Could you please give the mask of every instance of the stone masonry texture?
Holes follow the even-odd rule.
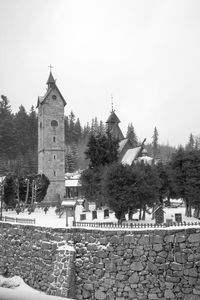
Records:
[[[30,286],[38,290],[40,290],[50,295],[53,295],[74,298],[74,290],[75,292],[74,283],[74,265],[75,253],[73,247],[69,247],[66,243],[65,239],[65,235],[61,230],[59,233],[51,231],[51,229],[47,229],[31,226],[16,225],[4,224],[0,223],[0,274],[4,274],[5,270],[7,272],[7,276],[10,277],[17,275],[23,278],[24,281]]]
[[[194,228],[171,230],[122,231],[116,230],[110,231],[106,230],[64,229],[41,228],[32,226],[14,225],[0,223],[0,273],[6,265],[10,275],[20,275],[30,285],[51,294],[78,299],[101,300],[132,300],[143,299],[200,300],[200,229]]]

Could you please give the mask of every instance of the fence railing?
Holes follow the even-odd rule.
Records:
[[[9,222],[21,223],[28,224],[35,224],[36,220],[35,219],[17,218],[5,216],[2,216],[2,221]]]
[[[83,227],[102,228],[128,228],[132,229],[137,228],[166,228],[171,227],[190,226],[200,226],[200,222],[184,222],[176,223],[178,222],[173,222],[169,224],[165,223],[160,224],[148,223],[125,223],[119,224],[121,223],[107,222],[73,222],[73,226],[76,227]]]

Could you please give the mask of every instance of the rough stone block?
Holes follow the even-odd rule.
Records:
[[[137,273],[133,273],[129,278],[128,280],[130,284],[138,283],[139,281],[139,277]]]
[[[175,298],[175,297],[174,293],[170,290],[165,290],[164,295],[165,299],[171,299]]]
[[[200,242],[200,233],[192,233],[194,234],[190,234],[189,238],[188,236],[188,240],[191,244],[192,243]]]
[[[106,293],[103,292],[99,290],[98,289],[95,293],[95,299],[99,300],[103,300],[106,299]]]

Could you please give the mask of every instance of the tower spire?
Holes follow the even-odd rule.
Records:
[[[114,106],[113,102],[114,104],[113,98],[114,100],[113,94],[111,94],[111,113],[114,112],[115,112]]]
[[[50,72],[49,77],[47,81],[48,89],[52,87],[55,83],[55,81],[51,71],[52,67],[53,68],[51,64],[49,65],[51,66],[47,66],[50,68]]]

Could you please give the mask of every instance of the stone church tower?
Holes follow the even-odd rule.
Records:
[[[50,70],[50,74],[47,83],[47,90],[46,94],[42,97],[38,97],[38,101],[37,105],[38,111],[38,174],[42,173],[46,175],[50,181],[45,201],[51,202],[57,200],[59,194],[61,199],[65,196],[65,169],[64,146],[65,142],[64,131],[64,108],[66,103],[58,88]]]

